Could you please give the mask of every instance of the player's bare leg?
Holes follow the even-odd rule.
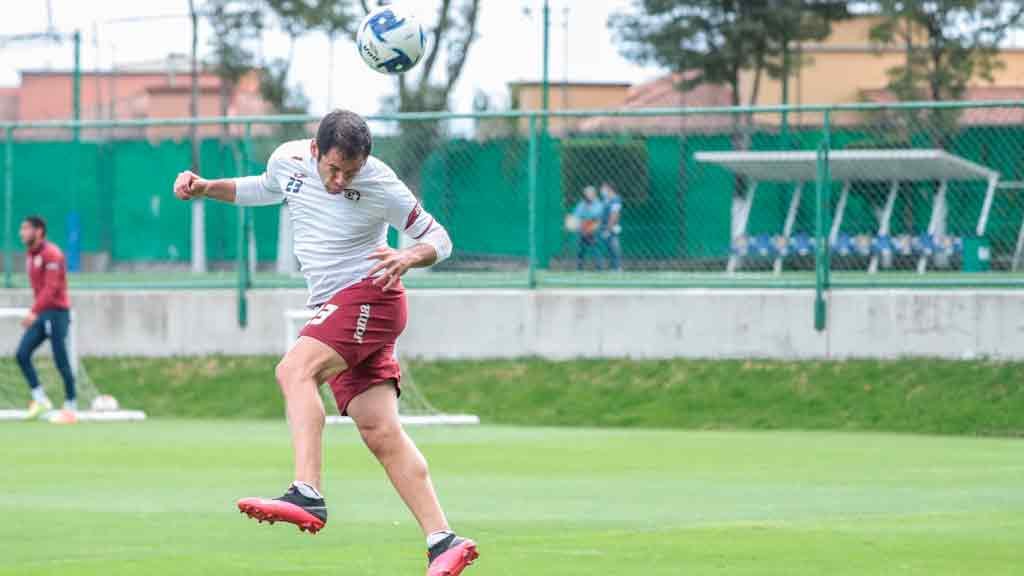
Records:
[[[425,458],[402,428],[399,420],[397,394],[393,384],[382,384],[373,387],[353,399],[346,409],[354,421],[365,443],[384,468],[395,489],[415,517],[428,541],[428,575],[448,576],[460,574],[478,555],[474,541],[457,537],[450,529],[435,492]]]
[[[356,397],[349,403],[347,411],[354,421],[366,445],[382,465],[393,485],[420,525],[425,535],[448,529],[448,523],[438,501],[430,477],[426,460],[402,428],[398,416],[397,394],[393,384],[382,384],[373,387]]]
[[[322,433],[325,420],[325,411],[319,391],[319,384],[346,370],[346,364],[339,354],[327,345],[312,338],[302,336],[277,366],[276,377],[286,402],[286,412],[292,438],[294,452],[295,480],[307,483],[320,491],[322,460]]]
[[[319,384],[345,370],[345,362],[332,348],[312,338],[301,336],[277,367],[276,376],[286,402],[286,411],[293,443],[295,470],[295,481],[285,495],[275,499],[245,498],[238,502],[239,511],[261,521],[284,521],[298,525],[300,529],[316,533],[326,524],[326,506],[319,492],[322,462],[322,433],[325,420],[325,411],[319,393]]]

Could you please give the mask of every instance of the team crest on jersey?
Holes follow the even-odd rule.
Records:
[[[352,201],[357,202],[361,199],[361,194],[357,189],[347,188],[343,190],[343,196],[347,199]]]

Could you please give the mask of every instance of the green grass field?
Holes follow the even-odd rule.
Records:
[[[986,361],[944,362],[929,360],[830,362],[582,360],[562,363],[532,359],[516,361],[411,362],[416,385],[444,411],[479,413],[487,426],[411,431],[431,462],[441,496],[456,527],[480,540],[483,558],[467,575],[718,574],[726,575],[1019,574],[1024,556],[1024,364]],[[69,428],[30,423],[0,423],[0,575],[49,574],[127,575],[336,573],[372,575],[423,574],[422,536],[351,428],[331,427],[327,434],[325,491],[332,510],[328,529],[314,538],[286,526],[258,525],[236,513],[233,502],[245,495],[276,495],[290,480],[290,450],[281,401],[271,375],[277,358],[85,359],[90,379],[129,408],[142,408],[156,419],[139,424],[84,424]],[[0,359],[1,388],[12,398],[26,395],[12,363]]]
[[[479,540],[482,558],[467,574],[492,575],[694,574],[709,575],[1019,574],[1024,557],[1024,442],[1017,440],[900,435],[773,432],[708,432],[481,427],[413,430],[413,434],[430,460],[440,494],[456,527]],[[0,423],[0,574],[23,576],[47,574],[102,575],[423,574],[422,536],[351,428],[333,427],[328,431],[325,491],[332,511],[327,529],[315,538],[284,525],[259,525],[238,515],[232,502],[240,496],[276,494],[290,479],[289,443],[283,421],[154,420],[142,424],[57,426],[26,423]]]

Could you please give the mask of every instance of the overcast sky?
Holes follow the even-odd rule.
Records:
[[[55,26],[62,31],[83,30],[83,64],[86,69],[160,60],[170,53],[187,54],[191,44],[188,18],[173,18],[144,22],[116,22],[129,17],[187,16],[188,0],[52,0]],[[473,47],[452,103],[453,110],[470,111],[475,91],[483,90],[499,103],[508,104],[507,85],[510,81],[540,79],[542,58],[541,0],[481,0],[479,38]],[[568,76],[570,81],[642,81],[658,76],[659,70],[640,67],[624,60],[614,46],[606,24],[609,13],[630,4],[632,0],[552,0],[551,75],[556,82]],[[381,97],[393,93],[394,81],[365,67],[351,42],[338,41],[335,51],[334,105],[366,113],[378,112]],[[328,42],[321,33],[311,33],[297,44],[291,75],[292,82],[301,84],[311,101],[311,113],[323,113],[328,107]],[[73,60],[70,43],[62,47],[37,43],[5,46],[0,52],[0,86],[17,85],[21,69],[58,68],[69,69]],[[19,34],[44,30],[47,24],[46,0],[20,0],[18,16],[0,19],[0,35]],[[277,31],[266,32],[261,50],[266,58],[287,56],[288,38]],[[439,0],[401,0],[430,21]],[[209,26],[201,26],[200,55],[208,53]],[[565,29],[564,8],[568,8],[568,34]]]

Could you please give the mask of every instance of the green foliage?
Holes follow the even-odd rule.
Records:
[[[871,29],[871,39],[878,43],[903,48],[905,52],[904,64],[889,69],[889,88],[902,100],[961,100],[970,81],[977,79],[993,82],[993,72],[1004,65],[999,58],[999,48],[1009,31],[1020,26],[1024,13],[1024,6],[1011,4],[1001,0],[945,0],[930,2],[908,2],[900,0],[884,0],[877,3],[881,21]]]
[[[944,0],[929,2],[885,0],[877,2],[876,8],[882,19],[871,29],[871,39],[878,44],[903,48],[905,62],[888,70],[888,89],[902,101],[929,100],[939,101],[963,99],[969,84],[974,80],[993,81],[993,72],[1004,66],[999,56],[1000,47],[1010,30],[1020,27],[1024,15],[1024,5],[1009,3],[1002,0]],[[889,114],[897,134],[905,134],[913,130],[914,124],[928,123],[934,146],[944,147],[955,132],[961,112],[957,110],[928,110]]]
[[[250,45],[257,40],[264,26],[263,13],[246,0],[210,0],[205,6],[205,15],[212,29],[211,42],[214,54],[214,69],[227,86],[232,87],[247,73],[256,67],[255,55]]]
[[[287,114],[304,114],[308,112],[309,100],[301,89],[290,87],[287,82],[291,62],[283,59],[275,59],[262,66],[260,81],[260,92],[263,99],[271,104],[278,113]],[[292,132],[299,133],[305,133],[305,127],[300,125],[286,125],[282,130],[288,129]]]
[[[289,85],[288,81],[295,41],[311,31],[322,31],[332,39],[342,33],[352,33],[359,20],[351,1],[327,0],[212,0],[205,14],[214,30],[213,45],[216,71],[230,88],[246,73],[257,68],[260,72],[260,95],[279,113],[307,113],[309,102],[301,87]],[[288,36],[291,42],[287,57],[270,59],[264,62],[257,62],[251,46],[260,36],[267,23],[265,14],[272,15],[275,22]],[[282,130],[281,138],[294,137],[296,130]]]
[[[733,105],[740,105],[740,73],[749,70],[755,71],[755,86],[750,95],[750,104],[757,102],[757,85],[763,72],[781,78],[803,63],[788,57],[791,43],[819,40],[828,36],[833,21],[847,16],[847,2],[792,0],[759,0],[739,2],[732,0],[635,0],[632,9],[614,14],[609,21],[624,56],[636,62],[660,65],[675,72],[686,73],[681,87],[689,89],[701,84],[725,84],[732,89]]]

